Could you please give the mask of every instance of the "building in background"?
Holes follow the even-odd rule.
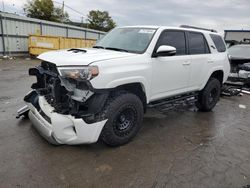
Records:
[[[29,35],[35,35],[50,36],[59,37],[89,39],[96,40],[102,37],[106,33],[104,32],[90,29],[64,24],[42,20],[20,16],[19,15],[2,12],[0,10],[0,56],[11,56],[24,55],[28,55],[29,49]]]
[[[224,31],[225,33],[224,38],[228,46],[230,46],[241,42],[245,42],[250,40],[250,30],[226,30]]]

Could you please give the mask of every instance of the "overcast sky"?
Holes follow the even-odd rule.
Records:
[[[87,15],[90,10],[104,10],[108,11],[117,24],[118,26],[131,25],[159,25],[178,26],[182,24],[186,24],[216,29],[221,32],[225,29],[250,29],[250,0],[211,0],[207,1],[199,0],[125,0],[64,0],[65,4],[80,12],[84,15]],[[11,12],[23,13],[22,7],[26,0],[0,0],[0,1],[4,2],[5,10]],[[64,8],[69,14],[71,19],[75,21],[80,21],[82,16],[66,7]],[[62,0],[55,0],[55,6],[62,6],[56,2],[62,2]],[[2,9],[2,3],[1,5],[1,11]]]

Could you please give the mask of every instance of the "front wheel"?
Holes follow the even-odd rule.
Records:
[[[215,78],[210,78],[204,89],[199,93],[198,100],[196,104],[197,108],[202,111],[211,111],[215,106],[219,99],[221,92],[221,85],[219,80]]]
[[[135,95],[131,93],[125,92],[118,92],[109,98],[106,104],[102,113],[102,117],[105,116],[108,120],[105,125],[103,129],[101,134],[101,138],[107,145],[114,146],[118,146],[123,145],[129,142],[133,138],[134,138],[140,129],[142,123],[143,115],[143,106],[141,100]]]

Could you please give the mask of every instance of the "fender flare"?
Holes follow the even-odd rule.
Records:
[[[211,69],[210,70],[206,76],[204,81],[200,88],[200,90],[204,89],[204,88],[209,80],[213,73],[217,71],[222,71],[224,75],[223,66],[222,68],[222,66],[219,66],[215,67]],[[223,82],[224,80],[224,76],[223,77]]]
[[[110,82],[106,85],[106,88],[114,88],[124,85],[128,84],[139,83],[141,86],[143,90],[143,91],[145,94],[147,102],[149,102],[149,85],[146,79],[142,77],[138,76],[134,76],[136,77],[130,77],[117,79]]]

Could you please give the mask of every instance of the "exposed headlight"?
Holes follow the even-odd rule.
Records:
[[[58,68],[61,77],[69,78],[77,80],[89,80],[95,77],[99,74],[99,71],[97,66],[88,66],[84,67],[62,67]]]

